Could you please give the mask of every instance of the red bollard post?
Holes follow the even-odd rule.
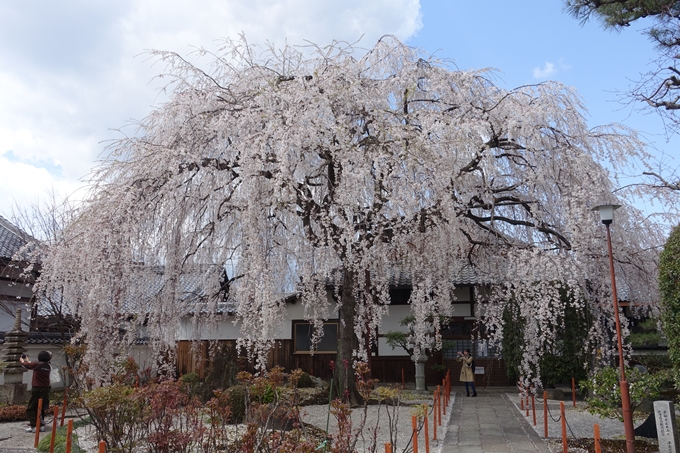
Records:
[[[437,401],[438,421],[440,427],[442,424],[442,407],[441,409],[442,402],[440,386],[437,386],[437,392],[436,390],[437,397]]]
[[[547,395],[547,391],[543,391],[544,407],[544,436],[547,440],[548,436],[548,410]]]
[[[600,434],[600,429],[599,424],[594,424],[594,439],[595,449],[596,453],[601,453]]]
[[[50,448],[49,453],[54,453],[55,440],[56,436],[57,424],[59,413],[59,407],[55,405],[54,409],[53,414],[52,432],[50,444]]]
[[[436,395],[435,396],[433,406],[433,440],[437,440],[437,418],[436,413],[437,415]]]
[[[392,453],[392,444],[388,442],[389,443],[385,443],[385,453]]]
[[[520,390],[519,396],[520,404],[520,410],[523,411],[524,409],[524,392],[525,392],[523,384],[519,384],[521,385]]]
[[[562,437],[563,453],[568,453],[567,433],[566,428],[566,424],[565,411],[564,402],[562,401],[561,400],[560,405],[561,422],[562,432]]]
[[[572,396],[573,406],[575,409],[576,405],[576,397],[575,382],[575,378],[572,377],[571,381],[572,387]]]
[[[64,425],[65,414],[66,412],[67,406],[68,390],[67,386],[64,390],[64,396],[62,410],[60,423],[60,427]]]
[[[443,412],[444,416],[446,415],[446,411],[448,403],[447,401],[445,389],[445,382],[446,381],[442,380],[442,388],[444,395],[444,403]]]
[[[528,388],[526,389],[525,398],[525,403],[526,415],[528,418],[529,414],[529,395],[530,389]]]
[[[526,417],[530,416],[529,415],[529,394],[527,393],[525,397],[526,401],[525,406]]]
[[[418,453],[418,437],[417,424],[417,420],[416,416],[412,416],[412,431],[413,433],[412,437],[413,453]]]
[[[72,443],[73,419],[72,421],[72,419],[68,421],[67,425],[67,429],[66,446],[65,453],[71,453]]]
[[[426,453],[429,453],[429,436],[428,423],[427,406],[425,406],[424,428],[425,446]]]
[[[38,409],[36,418],[35,431],[35,435],[34,448],[37,448],[39,443],[40,435],[40,425],[42,410],[42,406],[43,402],[42,398],[38,400]]]

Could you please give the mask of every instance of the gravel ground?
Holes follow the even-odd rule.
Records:
[[[371,441],[368,434],[377,426],[376,442],[379,447],[376,451],[384,451],[383,445],[391,440],[388,425],[387,409],[396,420],[394,432],[396,436],[397,447],[394,451],[402,451],[410,439],[412,430],[411,413],[414,406],[421,404],[429,404],[431,410],[431,399],[419,401],[409,401],[400,407],[372,405],[368,407],[363,437],[360,434],[356,446],[359,453],[367,451]],[[33,446],[35,433],[25,433],[26,422],[0,423],[0,453],[17,453],[34,452]],[[320,405],[306,406],[301,409],[303,421],[325,430],[328,417],[328,404]],[[98,440],[91,426],[85,426],[76,431],[79,438],[79,444],[87,453],[96,453],[98,449]],[[355,430],[357,430],[363,408],[353,410],[352,418]],[[441,437],[447,424],[451,411],[449,406],[446,416],[442,416],[443,427],[438,427],[438,433]],[[337,432],[337,424],[334,417],[330,414],[329,429],[330,434]],[[441,452],[441,442],[430,441],[431,452],[437,453]],[[424,435],[422,431],[419,436],[419,445],[424,445]],[[429,420],[430,437],[432,437],[432,416]],[[50,423],[47,428],[52,428]],[[41,437],[47,433],[41,433]]]
[[[592,438],[594,434],[594,424],[599,424],[601,438],[608,439],[618,439],[625,438],[623,423],[615,419],[603,419],[586,411],[586,402],[578,401],[575,409],[571,401],[564,401],[568,437],[587,438]],[[529,423],[542,438],[544,434],[544,419],[543,400],[536,400],[536,425],[533,425],[533,414],[530,409],[528,417],[526,413],[526,405],[524,411],[520,411],[519,394],[511,394],[506,394]],[[560,401],[548,400],[548,438],[561,438]],[[643,421],[636,421],[635,426],[639,425]]]
[[[393,412],[396,408],[389,406],[369,406],[363,436],[360,435],[356,446],[359,453],[367,451],[372,442],[373,429],[377,426],[377,445],[382,446],[390,440],[387,410],[396,416],[396,433],[397,451],[401,451],[410,440],[412,430],[411,425],[411,413],[415,404],[431,404],[430,399],[421,401],[409,401]],[[593,424],[599,423],[602,439],[624,439],[623,423],[613,419],[602,419],[585,411],[585,402],[577,401],[577,408],[573,407],[571,401],[565,401],[565,409],[569,438],[593,438]],[[9,453],[33,451],[34,434],[25,432],[26,422],[0,423],[0,453]],[[328,414],[328,405],[316,405],[302,407],[302,420],[325,431]],[[542,438],[544,434],[543,415],[543,402],[536,400],[536,425],[533,425],[533,415],[530,410],[528,418],[526,412],[519,409],[519,395],[515,393],[507,393],[510,400]],[[558,440],[561,436],[560,406],[558,401],[548,400],[549,410],[549,438]],[[78,430],[81,446],[89,452],[97,452],[97,441],[91,429],[84,427]],[[353,425],[357,428],[363,408],[353,410]],[[329,433],[337,432],[337,423],[331,414],[329,426]],[[441,452],[441,442],[431,441],[430,447],[434,453]],[[443,426],[447,425],[448,417],[451,413],[450,406],[443,421]],[[419,445],[424,445],[424,437],[422,431],[419,437]],[[438,433],[440,437],[445,430],[438,426]],[[432,420],[430,416],[430,438],[432,435]],[[643,421],[637,420],[635,424],[638,425]],[[381,447],[376,451],[384,451]]]
[[[384,451],[384,444],[390,442],[389,418],[387,414],[388,410],[395,421],[393,425],[393,433],[396,437],[396,446],[392,451],[397,452],[402,451],[410,441],[412,432],[412,412],[417,405],[428,404],[428,413],[431,409],[431,399],[420,401],[409,401],[398,407],[372,405],[367,408],[365,427],[362,434],[358,434],[358,440],[356,446],[357,452],[361,453],[370,451],[374,435],[376,439],[375,444],[379,446],[376,451]],[[328,404],[302,407],[302,420],[313,425],[325,430],[328,417]],[[442,415],[442,427],[438,427],[438,433],[439,441],[430,440],[430,451],[437,453],[441,451],[442,444],[441,439],[448,422],[454,400],[452,397],[446,416]],[[352,415],[353,429],[357,432],[363,412],[363,408],[353,409]],[[331,414],[329,425],[329,434],[337,433],[337,422]],[[424,432],[421,428],[418,441],[419,446],[424,446]],[[429,421],[429,437],[433,436],[432,417],[430,414]]]

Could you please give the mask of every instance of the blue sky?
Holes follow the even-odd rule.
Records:
[[[411,45],[453,62],[460,69],[496,68],[496,83],[505,88],[554,79],[578,90],[588,110],[590,126],[617,122],[640,131],[651,144],[651,151],[675,168],[680,164],[679,137],[666,141],[661,118],[618,102],[619,95],[648,70],[656,54],[651,43],[640,33],[644,23],[619,32],[605,31],[596,20],[582,25],[563,11],[562,0],[419,1],[415,0],[234,0],[224,1],[122,0],[114,2],[92,0],[34,1],[0,3],[0,215],[11,216],[11,203],[28,204],[52,189],[59,194],[75,194],[109,141],[134,132],[133,121],[143,119],[163,98],[151,78],[161,70],[142,55],[146,49],[172,50],[187,56],[196,46],[216,50],[218,39],[244,32],[251,43],[303,44],[305,39],[323,45],[334,39],[354,41],[363,36],[359,45],[370,48],[381,35],[392,34]]]

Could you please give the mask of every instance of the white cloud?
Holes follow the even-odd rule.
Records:
[[[537,79],[544,79],[552,76],[556,74],[557,70],[552,62],[546,62],[542,68],[536,67],[533,70],[533,77]]]
[[[46,169],[22,162],[17,162],[0,155],[0,193],[4,195],[0,200],[0,215],[10,219],[13,205],[28,206],[37,204],[37,199],[47,200],[51,191],[59,198],[69,197],[76,198],[83,193],[78,191],[81,184],[76,181],[56,177]]]
[[[192,2],[160,0],[101,2],[67,0],[58,4],[27,2],[0,2],[0,100],[0,160],[1,170],[0,215],[5,213],[10,199],[24,199],[24,193],[39,194],[57,185],[66,193],[79,185],[79,180],[87,175],[108,140],[119,138],[121,132],[113,131],[132,120],[145,118],[152,106],[164,101],[157,91],[158,84],[149,82],[163,67],[155,67],[141,54],[148,49],[172,50],[186,56],[197,46],[216,51],[224,37],[236,38],[243,31],[250,43],[305,44],[305,40],[324,45],[334,40],[355,41],[364,35],[359,45],[370,49],[381,35],[392,34],[405,41],[422,27],[419,0],[346,0],[342,2],[318,0],[197,0]],[[10,151],[16,160],[8,159],[5,154]],[[128,128],[125,133],[134,135],[134,128]]]

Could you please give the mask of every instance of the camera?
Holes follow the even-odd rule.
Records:
[[[22,359],[26,359],[27,357],[27,355],[26,354],[22,354],[21,357]]]

